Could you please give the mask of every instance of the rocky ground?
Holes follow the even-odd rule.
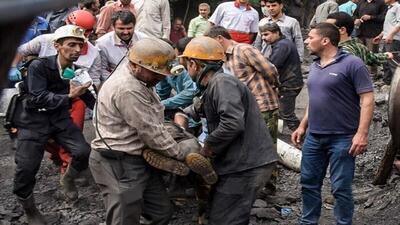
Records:
[[[386,143],[389,139],[387,112],[387,95],[389,88],[378,81],[375,85],[376,95],[376,106],[373,123],[370,130],[370,142],[366,153],[358,157],[354,185],[354,196],[356,204],[354,219],[354,224],[398,225],[400,220],[400,175],[393,174],[387,184],[383,186],[372,186],[372,181],[383,154]],[[51,163],[45,155],[38,175],[36,187],[34,192],[39,209],[46,214],[51,224],[64,225],[74,224],[91,225],[103,223],[105,213],[101,197],[97,188],[92,181],[88,184],[80,187],[80,196],[78,201],[73,203],[64,201],[59,191],[59,177],[58,168]],[[299,174],[280,166],[277,189],[274,195],[264,196],[257,200],[252,212],[251,225],[269,224],[282,224],[287,225],[298,224],[301,207]],[[6,133],[0,128],[0,185],[0,225],[18,225],[26,223],[22,209],[17,203],[15,197],[12,193],[12,186],[14,167],[12,144]],[[179,225],[195,224],[196,204],[194,197],[174,199],[175,205],[175,214],[170,224]],[[324,204],[320,223],[324,225],[329,224],[334,224],[333,213],[333,207],[334,203],[330,195],[329,180],[327,176],[323,190]],[[306,87],[298,98],[297,113],[301,115],[307,102],[307,92]],[[89,141],[93,138],[94,132],[91,123],[87,121],[85,127],[85,135]],[[286,128],[281,136],[282,140],[288,140],[289,133]],[[189,197],[192,190],[188,190]]]

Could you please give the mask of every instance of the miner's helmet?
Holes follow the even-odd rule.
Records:
[[[180,57],[186,58],[203,60],[210,61],[220,61],[224,59],[224,51],[223,47],[218,41],[214,39],[209,37],[201,36],[202,37],[197,37],[192,39],[187,45],[183,53]]]
[[[85,30],[82,28],[78,26],[74,25],[64,25],[56,30],[54,33],[53,40],[53,42],[57,42],[59,40],[63,38],[68,38],[68,37],[81,39],[84,41],[86,41],[86,37],[84,36]]]
[[[174,59],[176,58],[174,49],[166,42],[160,39],[154,38],[144,38],[134,43],[130,49],[128,57],[130,62],[134,63],[156,73],[161,74],[167,76],[171,75],[170,70],[173,65]]]

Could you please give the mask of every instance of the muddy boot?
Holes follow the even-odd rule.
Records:
[[[202,176],[202,177],[207,184],[213,184],[217,182],[218,178],[218,177],[213,168],[209,160],[200,154],[198,153],[190,153],[185,157],[186,164],[192,171]]]
[[[184,163],[172,158],[163,155],[155,151],[150,149],[147,149],[143,151],[143,158],[152,166],[158,169],[162,170],[176,174],[180,176],[185,176],[189,174],[190,170]]]
[[[79,172],[74,169],[70,164],[67,168],[67,169],[63,175],[61,175],[60,183],[61,185],[62,191],[66,198],[73,201],[77,199],[78,199],[78,193],[77,189],[75,185],[75,178],[78,176]]]
[[[46,222],[43,215],[42,215],[36,207],[34,200],[33,194],[31,194],[28,198],[24,199],[20,198],[18,198],[18,200],[22,206],[25,212],[28,222],[29,225],[44,225],[47,223]]]

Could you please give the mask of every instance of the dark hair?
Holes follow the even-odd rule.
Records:
[[[338,28],[345,27],[346,29],[347,34],[349,35],[353,32],[354,26],[354,21],[352,17],[346,13],[344,12],[336,12],[328,15],[327,19],[333,19],[335,20],[335,24]]]
[[[173,21],[173,23],[174,23],[179,20],[180,21],[183,23],[183,19],[180,17],[175,17]]]
[[[186,37],[179,39],[177,43],[175,44],[175,48],[178,50],[179,54],[182,54],[184,51],[187,45],[193,38],[191,37]]]
[[[274,33],[278,32],[280,36],[284,36],[283,35],[279,26],[274,22],[271,23],[259,24],[259,30],[260,32],[264,32],[269,31]]]
[[[267,2],[270,3],[275,3],[282,4],[282,0],[265,0],[266,4]]]
[[[136,24],[136,19],[134,15],[134,14],[129,11],[125,10],[120,10],[122,11],[118,11],[112,14],[111,21],[112,21],[112,25],[115,26],[116,21],[119,20],[125,25],[129,24],[130,23]]]
[[[205,35],[203,36],[209,36],[207,37],[215,38],[220,35],[221,36],[229,40],[231,40],[232,39],[228,31],[228,30],[221,26],[213,26],[203,34]]]
[[[340,34],[338,29],[335,25],[328,23],[324,22],[316,25],[313,29],[315,29],[320,36],[329,38],[331,43],[335,46],[337,47],[340,40]]]
[[[80,0],[80,2],[81,6],[85,8],[90,9],[92,8],[92,5],[96,3],[96,0]]]

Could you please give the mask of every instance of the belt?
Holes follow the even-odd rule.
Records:
[[[142,156],[140,155],[135,155],[129,154],[125,152],[112,150],[108,149],[92,149],[98,152],[102,157],[109,159],[120,160],[124,158],[130,157],[134,158],[139,157],[137,158],[142,158]]]

